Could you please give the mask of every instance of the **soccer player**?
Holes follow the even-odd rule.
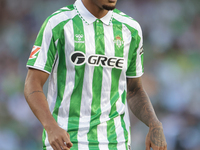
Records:
[[[134,114],[150,128],[146,138],[146,150],[150,150],[150,146],[155,150],[167,150],[166,142],[161,122],[157,118],[151,103],[142,86],[141,77],[143,73],[143,45],[142,32],[140,26],[135,20],[116,9],[115,7],[117,0],[77,0],[74,4],[60,9],[47,18],[40,30],[27,63],[28,70],[24,92],[27,101],[34,114],[42,124],[44,128],[43,137],[43,150],[130,150],[130,126],[128,110],[127,111],[128,104]],[[49,76],[49,83],[47,100],[43,92],[43,86]]]

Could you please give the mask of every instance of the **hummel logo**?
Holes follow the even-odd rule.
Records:
[[[83,37],[83,35],[81,34],[77,34],[75,35],[77,39],[78,37],[79,42]]]
[[[84,34],[76,34],[75,36],[78,41],[75,40],[75,43],[84,43],[84,41],[82,41],[83,35]]]

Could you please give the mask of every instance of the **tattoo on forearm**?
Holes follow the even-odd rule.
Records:
[[[161,147],[159,146],[164,146],[165,142],[165,139],[162,128],[155,128],[153,129],[152,129],[150,137],[151,140],[155,145]]]
[[[132,111],[135,115],[137,117],[147,125],[148,125],[149,127],[150,123],[157,122],[157,118],[155,114],[154,110],[150,101],[146,93],[141,87],[138,86],[133,87],[135,88],[129,90],[127,94],[127,99],[129,102],[130,107]],[[132,84],[131,82],[130,84]],[[137,85],[137,83],[135,84]]]
[[[34,91],[30,93],[29,93],[27,97],[28,97],[33,94],[36,93],[43,93],[44,95],[43,91]]]

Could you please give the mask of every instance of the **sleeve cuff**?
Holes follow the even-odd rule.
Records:
[[[49,74],[50,74],[52,73],[46,70],[44,70],[44,68],[38,66],[34,66],[26,65],[26,68],[31,68],[39,70],[45,72]]]

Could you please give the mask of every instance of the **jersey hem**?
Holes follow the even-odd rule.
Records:
[[[51,74],[49,71],[45,70],[42,68],[35,66],[26,65],[27,70],[29,68],[31,68],[36,69],[47,73],[50,74]]]

